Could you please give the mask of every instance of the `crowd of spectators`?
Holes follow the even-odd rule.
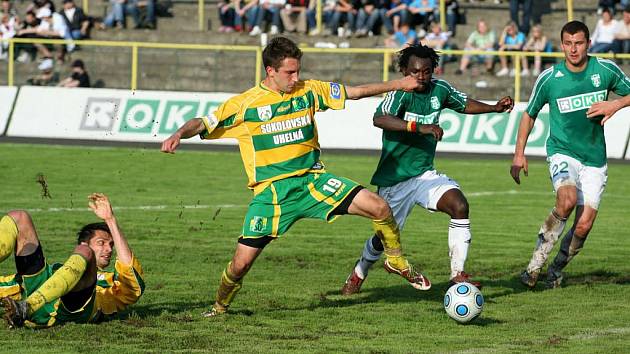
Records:
[[[275,34],[285,32],[294,32],[315,35],[336,35],[340,37],[362,37],[380,34],[388,36],[398,34],[405,24],[422,36],[429,31],[431,23],[439,21],[439,0],[323,0],[322,9],[323,33],[319,33],[316,27],[316,0],[223,0],[218,7],[220,22],[219,32],[247,32],[253,36],[263,33]],[[451,34],[455,33],[458,16],[458,7],[457,0],[446,0],[446,20],[448,24],[448,30]]]

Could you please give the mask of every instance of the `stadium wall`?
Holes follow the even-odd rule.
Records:
[[[0,86],[0,135],[4,134],[8,123],[15,99],[17,92],[17,87],[6,87]]]
[[[161,142],[189,119],[210,113],[233,94],[227,93],[172,92],[158,91],[137,91],[106,89],[68,89],[62,88],[25,86],[20,89],[7,132],[7,136],[14,137],[73,139],[132,142]],[[513,153],[519,118],[526,105],[520,102],[510,114],[483,114],[474,116],[461,114],[448,110],[443,111],[439,121],[445,132],[442,142],[438,146],[438,151],[470,153]],[[325,148],[346,149],[370,149],[379,150],[381,146],[381,131],[372,125],[371,118],[380,101],[379,97],[357,101],[349,101],[345,110],[323,112],[318,115],[317,122],[321,146]],[[605,126],[608,156],[617,159],[630,159],[630,148],[628,144],[630,133],[630,119],[620,119],[630,117],[630,107],[620,111]],[[526,153],[533,156],[545,156],[545,141],[549,131],[548,111],[544,110],[539,116],[530,137]],[[5,107],[10,107],[16,91],[9,88],[0,88],[0,132],[6,122]],[[237,144],[232,140],[204,141],[194,138],[185,141],[194,144]]]

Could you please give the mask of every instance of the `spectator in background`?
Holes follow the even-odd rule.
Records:
[[[521,51],[526,41],[526,37],[524,33],[518,31],[517,23],[510,21],[503,30],[499,43],[499,51]],[[508,68],[508,56],[500,56],[501,70],[495,75],[499,77],[509,75],[513,77],[515,73],[514,69],[510,70]],[[528,69],[524,69],[521,75],[526,76],[530,74]]]
[[[77,39],[77,40],[89,38],[89,32],[90,22],[88,18],[81,7],[76,6],[73,0],[63,0],[63,9],[58,12],[64,20],[69,31],[68,33],[71,39]]]
[[[286,4],[280,13],[284,30],[288,32],[297,32],[305,34],[307,33],[307,12],[309,5],[309,0],[286,0]]]
[[[416,31],[411,28],[407,23],[400,24],[400,30],[395,33],[391,36],[385,39],[385,47],[390,48],[400,49],[417,43],[417,35]],[[389,61],[393,63],[395,61]]]
[[[407,7],[407,0],[391,0],[390,8],[386,11],[386,26],[394,31],[394,33],[401,31],[400,25],[408,23],[408,19],[409,15]]]
[[[371,36],[375,33],[379,33],[380,31],[379,25],[381,24],[385,25],[386,29],[389,34],[393,34],[393,29],[390,22],[386,20],[386,16],[385,14],[390,4],[390,0],[365,0],[358,14],[357,23],[357,30],[356,34],[358,37]]]
[[[258,4],[258,0],[248,0],[243,3],[239,0],[231,0],[233,1],[236,13],[235,22],[235,30],[239,31],[249,32],[255,27],[258,16],[259,8]],[[247,26],[245,25],[245,21],[247,22]]]
[[[435,12],[437,12],[437,5],[435,0],[411,0],[407,7],[410,15],[410,25],[413,27],[417,25],[421,25],[420,37],[423,37],[428,29],[430,23],[434,20],[435,16]]]
[[[329,22],[329,26],[331,30],[339,36],[337,37],[351,36],[353,32],[356,28],[356,19],[358,14],[358,10],[353,4],[352,0],[337,0],[337,3],[335,9]],[[343,27],[347,24],[347,30]]]
[[[620,21],[618,21],[618,26],[615,35],[614,46],[613,51],[616,53],[630,53],[630,6],[626,6],[623,12],[623,19]]]
[[[598,21],[591,37],[591,45],[590,52],[595,53],[606,53],[612,50],[613,46],[613,43],[618,24],[616,20],[614,20],[610,9],[606,8],[602,10],[601,17]]]
[[[55,13],[56,8],[55,7],[54,3],[50,0],[33,0],[33,2],[26,8],[26,12],[32,11],[33,12],[37,15],[39,10],[43,8],[47,8],[52,12],[50,13]]]
[[[218,5],[218,12],[219,18],[221,25],[219,28],[219,32],[224,33],[234,32],[236,25],[236,11],[234,1],[230,0],[222,0]]]
[[[532,13],[533,7],[533,0],[510,0],[510,16],[512,21],[516,23],[518,30],[528,36],[530,29],[530,21]],[[522,11],[522,15],[519,16],[519,9],[523,10]]]
[[[443,31],[439,23],[433,22],[430,26],[430,30],[420,43],[434,49],[437,51],[444,49],[451,49],[448,43],[449,39],[449,33]],[[435,69],[435,74],[440,75],[444,72],[444,55],[440,55],[438,65]]]
[[[115,27],[121,29],[125,27],[125,0],[109,0],[110,9],[108,13],[103,21],[98,28],[102,29],[111,28]]]
[[[149,29],[156,29],[155,1],[156,0],[127,0],[125,9],[125,13],[131,14],[134,22],[134,29],[140,29],[144,28]]]
[[[333,32],[329,28],[329,23],[336,6],[336,0],[322,0],[322,24],[324,35],[329,35]],[[321,34],[317,28],[317,22],[316,18],[317,12],[317,1],[310,1],[308,10],[307,11],[307,22],[309,30],[309,35],[315,36]]]
[[[453,37],[456,35],[456,26],[459,20],[459,5],[457,0],[445,0],[446,16],[446,23],[448,28],[448,32],[450,32],[450,36]],[[440,15],[439,8],[436,12],[436,16],[435,21],[440,23]]]
[[[38,11],[36,16],[40,23],[36,26],[29,26],[19,31],[17,37],[26,38],[37,38],[62,39],[66,37],[68,30],[62,17],[57,13],[51,13],[51,10],[47,7],[41,7]],[[36,43],[34,45],[44,58],[52,58],[52,54],[50,50],[53,46]],[[59,52],[58,58],[63,61],[65,54],[65,47],[61,45]],[[30,16],[32,12],[28,12],[26,16]]]
[[[19,20],[17,16],[11,15],[10,7],[5,10],[5,1],[2,1],[3,10],[0,14],[0,60],[6,59],[8,55],[9,39],[13,38],[16,34],[19,27]]]
[[[465,50],[492,51],[494,48],[496,41],[496,36],[494,31],[489,30],[487,23],[483,20],[479,20],[477,24],[477,28],[468,38],[465,45]],[[485,62],[486,70],[488,72],[492,72],[494,56],[490,55],[475,55],[471,57],[471,55],[463,55],[460,64],[460,68],[456,71],[456,75],[460,75],[467,71],[468,66],[473,58]]]
[[[271,23],[269,34],[274,35],[280,33],[281,24],[280,13],[280,9],[284,7],[285,3],[285,0],[259,0],[259,11],[258,11],[254,26],[249,34],[249,35],[254,36],[258,35],[265,31],[260,28],[263,28],[263,21]]]
[[[538,53],[545,52],[552,52],[552,47],[551,43],[548,39],[543,33],[542,26],[538,24],[532,27],[531,33],[527,42],[523,48],[523,51],[534,52]],[[540,74],[542,67],[542,60],[541,56],[537,55],[534,58],[534,67],[532,70],[531,74],[536,77]],[[522,60],[523,71],[522,75],[527,76],[524,74],[529,73],[528,69],[529,65],[529,57],[523,57]]]
[[[19,17],[17,11],[13,6],[10,0],[4,0],[0,1],[0,16],[4,15],[8,15],[10,19],[11,18],[15,18],[18,23],[19,23]]]
[[[79,59],[74,60],[71,66],[71,75],[60,82],[57,86],[66,87],[83,87],[85,88],[90,87],[90,80],[83,61]]]
[[[20,27],[15,36],[17,38],[37,38],[37,29],[41,21],[38,19],[33,11],[28,11],[25,15],[24,20],[20,25]],[[25,44],[19,43],[15,45],[15,55],[19,54],[16,59],[19,63],[26,63],[34,59],[37,53],[38,48],[31,44]]]
[[[54,70],[54,61],[50,58],[44,58],[38,66],[40,73],[32,78],[27,79],[27,84],[38,86],[52,86],[56,85],[59,80],[59,75]]]

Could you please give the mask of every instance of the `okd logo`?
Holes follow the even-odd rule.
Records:
[[[606,101],[607,91],[605,90],[595,92],[578,95],[562,98],[556,100],[558,108],[561,113],[567,113],[587,109],[597,102]]]
[[[221,102],[207,101],[200,112],[201,103],[197,101],[170,100],[148,99],[129,99],[125,101],[117,98],[96,98],[92,97],[87,99],[87,102],[80,128],[81,130],[102,131],[127,133],[162,134],[171,134],[187,121],[195,117],[205,115],[214,112]],[[120,119],[120,124],[115,124]]]

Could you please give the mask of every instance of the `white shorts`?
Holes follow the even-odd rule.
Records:
[[[550,178],[555,192],[562,186],[575,186],[577,190],[577,205],[586,205],[596,210],[598,209],[607,181],[607,165],[600,167],[596,167],[586,166],[574,158],[561,154],[554,154],[548,158]]]
[[[413,208],[417,204],[432,212],[437,211],[437,203],[447,190],[460,188],[456,181],[452,180],[448,176],[441,174],[434,170],[430,170],[420,175],[398,183],[389,187],[378,187],[378,194],[388,202],[400,230],[402,231],[407,218]]]

